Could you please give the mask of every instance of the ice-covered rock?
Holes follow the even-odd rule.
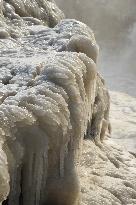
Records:
[[[92,31],[86,25],[74,20],[64,20],[57,24],[54,28],[50,28],[44,24],[48,18],[44,19],[44,23],[38,23],[38,19],[41,20],[41,17],[33,15],[30,10],[30,17],[27,17],[27,10],[28,2],[14,1],[7,2],[3,1],[3,9],[1,33],[0,46],[0,56],[1,60],[0,67],[1,71],[0,76],[0,126],[2,133],[2,138],[3,142],[2,147],[3,152],[7,158],[7,165],[2,161],[3,165],[10,177],[10,183],[7,176],[4,182],[7,186],[5,189],[4,197],[9,197],[6,203],[15,205],[22,204],[26,205],[55,204],[77,204],[79,200],[79,196],[80,188],[76,171],[76,166],[79,161],[79,156],[82,142],[87,129],[88,124],[91,120],[93,113],[93,106],[95,99],[95,95],[97,80],[96,61],[98,53],[98,48]],[[21,34],[19,39],[8,31],[14,27],[13,18],[14,11],[17,16],[15,18],[17,23],[16,28]],[[45,10],[50,2],[43,1],[46,5]],[[6,176],[1,172],[1,177]],[[25,29],[25,35],[22,35]],[[25,23],[29,20],[29,24]],[[6,12],[9,11],[10,15]]]
[[[75,20],[62,20],[63,14],[57,7],[53,1],[41,0],[36,0],[32,2],[28,0],[8,0],[0,1],[0,7],[1,11],[0,16],[0,203],[11,205],[79,205],[80,186],[77,172],[77,168],[80,163],[80,158],[84,136],[91,139],[91,150],[90,161],[93,154],[96,158],[96,162],[102,174],[101,158],[106,172],[107,150],[113,150],[102,144],[104,137],[111,129],[109,121],[109,114],[110,102],[109,95],[104,82],[101,76],[97,71],[97,60],[99,49],[94,37],[92,30],[84,24]],[[102,178],[100,174],[100,182],[106,183],[106,178]],[[128,199],[132,198],[132,194],[128,194]],[[93,170],[93,165],[90,163],[90,169]],[[93,204],[90,198],[89,204]],[[110,161],[114,161],[111,156]]]

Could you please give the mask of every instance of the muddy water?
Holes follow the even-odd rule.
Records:
[[[136,8],[136,0],[113,0],[83,0],[75,0],[77,1],[69,0],[67,4],[64,0],[56,0],[60,6],[66,13],[67,17],[72,18],[76,18],[88,24],[94,31],[97,40],[100,46],[99,69],[103,74],[111,91],[111,120],[113,129],[112,136],[118,143],[122,144],[130,151],[136,152],[136,53],[136,16],[135,12]]]

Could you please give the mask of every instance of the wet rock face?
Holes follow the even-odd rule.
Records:
[[[107,129],[103,128],[103,123],[104,119],[108,124],[109,98],[103,80],[97,72],[96,67],[98,52],[98,48],[92,31],[84,24],[75,20],[60,20],[63,16],[62,12],[59,10],[53,1],[32,1],[20,1],[10,0],[1,2],[0,55],[0,168],[0,202],[4,204],[13,205],[75,205],[79,204],[79,196],[80,188],[76,168],[79,161],[79,155],[82,145],[82,141],[88,129],[88,124],[95,127],[94,129],[97,134],[93,135],[94,139],[103,133],[103,137]],[[98,128],[94,125],[98,122],[99,109],[102,105],[102,110]]]

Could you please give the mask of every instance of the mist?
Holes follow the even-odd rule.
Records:
[[[136,1],[134,0],[83,0],[71,0],[67,1],[63,0],[56,0],[61,9],[65,12],[67,18],[75,18],[85,23],[90,26],[93,30],[95,34],[96,39],[100,47],[99,68],[106,80],[108,85],[111,90],[117,90],[131,95],[135,97],[136,95],[135,91],[136,85],[136,61],[135,57],[136,49],[136,13],[135,15],[136,7]]]

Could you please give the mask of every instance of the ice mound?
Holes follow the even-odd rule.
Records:
[[[9,204],[43,204],[51,193],[48,189],[49,186],[54,186],[55,189],[59,189],[57,183],[67,180],[67,176],[74,184],[74,179],[69,177],[74,175],[74,167],[77,160],[76,152],[80,149],[83,138],[87,128],[87,124],[90,120],[92,115],[92,109],[95,97],[96,73],[95,63],[84,54],[80,53],[58,52],[53,51],[44,55],[36,55],[27,58],[11,57],[10,62],[6,62],[7,57],[3,57],[1,67],[3,71],[1,75],[1,93],[0,116],[1,137],[3,141],[3,150],[7,156],[10,179],[10,185]],[[53,200],[58,200],[56,195]],[[63,187],[67,190],[65,183]],[[71,192],[75,191],[71,187]]]
[[[97,71],[97,60],[99,49],[94,37],[92,30],[84,24],[75,20],[62,20],[63,14],[57,7],[53,1],[48,1],[36,0],[31,3],[31,1],[7,0],[0,2],[0,7],[1,11],[0,18],[0,116],[0,203],[10,205],[78,205],[80,200],[80,188],[77,171],[77,167],[79,167],[83,141],[84,137],[91,139],[93,153],[98,159],[98,166],[102,174],[100,158],[106,160],[106,147],[103,143],[104,137],[111,132],[109,118],[110,98],[103,79]],[[99,154],[99,149],[103,151],[103,155]],[[90,199],[89,204],[93,204]]]
[[[88,125],[91,121],[93,113],[93,105],[95,101],[97,78],[96,63],[98,52],[98,48],[92,31],[86,25],[74,20],[64,20],[57,24],[53,29],[43,24],[37,24],[38,19],[29,24],[24,23],[26,20],[24,12],[21,16],[21,24],[17,25],[17,31],[24,32],[24,26],[27,33],[24,35],[20,35],[20,39],[8,32],[13,26],[11,16],[5,15],[7,7],[15,11],[20,14],[21,11],[16,8],[22,3],[18,1],[15,5],[13,0],[9,4],[5,1],[3,5],[4,12],[1,16],[6,23],[2,25],[3,35],[1,31],[0,47],[1,45],[0,54],[1,58],[0,67],[1,71],[0,76],[0,117],[1,139],[1,154],[5,156],[1,163],[6,172],[0,174],[0,178],[4,185],[0,187],[2,196],[0,199],[1,203],[8,195],[8,199],[4,203],[12,205],[25,204],[33,205],[48,204],[78,204],[80,188],[76,171],[76,167],[79,162],[79,158],[82,141],[87,130]],[[7,36],[4,35],[5,24],[7,27]],[[22,9],[24,6],[18,7]]]

